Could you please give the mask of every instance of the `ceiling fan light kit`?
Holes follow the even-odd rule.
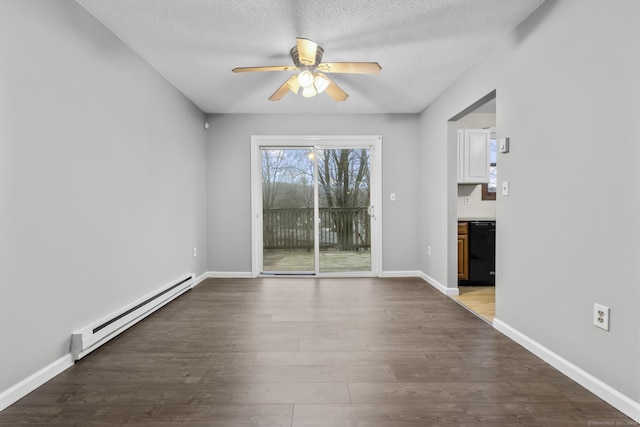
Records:
[[[298,81],[299,85],[303,88],[308,88],[314,85],[314,77],[313,75],[310,71],[306,70],[302,70],[298,75]]]
[[[280,71],[299,71],[299,73],[291,77],[268,98],[272,101],[279,101],[289,90],[297,95],[300,91],[303,97],[313,97],[320,93],[325,92],[337,102],[346,100],[349,95],[323,73],[377,74],[381,69],[380,64],[373,62],[321,63],[324,50],[313,41],[303,38],[297,38],[297,44],[289,51],[295,66],[267,66],[234,68],[232,71],[236,73],[249,72]]]

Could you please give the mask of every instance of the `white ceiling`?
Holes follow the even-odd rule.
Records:
[[[413,113],[420,112],[541,4],[543,0],[211,0],[76,0],[206,113]],[[233,67],[292,64],[289,52],[296,42],[296,36],[311,39],[324,48],[323,62],[377,61],[383,69],[378,75],[330,74],[331,79],[350,95],[346,101],[337,103],[325,94],[307,99],[289,92],[281,101],[273,102],[267,99],[293,72],[231,73]]]

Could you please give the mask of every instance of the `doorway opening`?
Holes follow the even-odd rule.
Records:
[[[458,229],[457,242],[457,273],[458,295],[452,297],[461,304],[491,324],[495,315],[496,230],[500,226],[496,222],[496,181],[498,165],[497,158],[496,94],[494,90],[451,119],[450,132],[455,132],[457,144],[457,170],[456,201],[449,206],[456,206],[453,215]]]
[[[279,275],[300,276],[379,276],[381,211],[375,207],[380,205],[380,136],[253,136],[252,141],[252,202],[253,276]]]

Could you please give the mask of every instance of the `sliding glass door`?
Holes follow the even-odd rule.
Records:
[[[254,201],[254,248],[254,264],[257,274],[278,275],[377,275],[376,261],[379,219],[376,215],[375,203],[376,195],[375,190],[376,152],[375,145],[342,141],[314,141],[307,144],[302,137],[298,144],[286,140],[271,144],[259,141],[253,143],[256,157],[254,176],[260,176],[254,182]]]
[[[371,272],[371,238],[370,181],[369,148],[334,148],[316,150],[318,195],[317,201],[319,216],[319,272]]]
[[[302,274],[314,274],[316,270],[314,212],[314,172],[313,149],[303,148],[261,147],[262,199],[262,219],[263,273]]]

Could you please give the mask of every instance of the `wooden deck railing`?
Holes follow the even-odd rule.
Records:
[[[368,207],[330,208],[319,208],[319,242],[321,247],[336,250],[362,250],[370,248],[370,217],[367,211]],[[263,214],[263,245],[265,249],[313,249],[314,245],[313,234],[313,208],[298,208],[296,209],[264,209]]]

